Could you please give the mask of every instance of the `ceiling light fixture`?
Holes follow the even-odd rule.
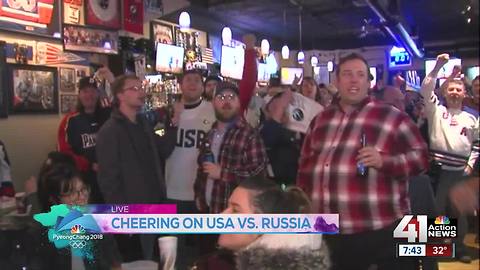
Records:
[[[270,45],[267,39],[263,39],[261,42],[261,51],[262,55],[267,55],[269,54],[270,46]]]
[[[305,55],[303,51],[299,51],[297,55],[297,58],[298,64],[303,65],[304,63]]]
[[[328,73],[329,72],[333,72],[334,70],[334,66],[333,61],[328,61],[327,66]]]
[[[189,13],[184,11],[183,13],[182,11],[179,17],[179,21],[180,29],[183,31],[190,28],[190,24],[191,22]]]
[[[289,59],[289,47],[286,45],[285,44],[282,48],[281,53],[283,59]]]
[[[300,49],[297,55],[297,58],[298,64],[303,65],[305,56],[303,51],[302,48],[302,6],[299,6],[299,45]]]
[[[281,50],[281,53],[282,59],[289,59],[289,48],[285,41],[286,21],[286,11],[284,8],[283,13],[283,39],[285,44],[283,46]]]
[[[223,45],[227,46],[231,46],[232,36],[232,32],[230,28],[228,27],[224,27],[222,31],[222,39]]]
[[[318,56],[313,55],[315,56],[312,56],[310,60],[311,64],[312,67],[316,67],[317,66],[319,61],[317,57]]]

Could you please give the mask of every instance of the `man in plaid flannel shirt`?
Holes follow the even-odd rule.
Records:
[[[197,208],[201,211],[206,211],[209,209],[209,213],[221,213],[227,206],[228,198],[238,182],[264,172],[267,162],[267,157],[263,141],[257,131],[250,126],[240,114],[240,103],[238,89],[235,85],[228,83],[220,83],[217,87],[213,101],[213,103],[217,120],[203,142],[200,147],[199,162],[199,167],[196,180],[194,185]],[[213,153],[215,162],[209,162],[205,160],[205,154],[210,151]]]
[[[334,269],[366,269],[373,264],[377,264],[380,269],[410,269],[411,261],[399,260],[395,258],[395,246],[392,234],[396,222],[409,212],[408,186],[407,177],[421,173],[427,166],[427,148],[416,126],[409,119],[407,115],[388,105],[379,103],[368,97],[368,90],[370,85],[368,64],[362,56],[353,53],[341,60],[336,71],[340,99],[316,117],[311,124],[302,148],[297,184],[309,194],[316,213],[340,213],[340,235],[327,235],[325,238],[331,249]],[[357,165],[360,161],[369,169],[366,176],[357,175]],[[366,138],[366,147],[361,148],[362,133]]]

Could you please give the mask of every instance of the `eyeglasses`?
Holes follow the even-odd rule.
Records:
[[[73,190],[66,193],[63,193],[59,196],[66,197],[71,197],[78,198],[82,195],[84,196],[88,196],[90,192],[90,188],[86,187],[82,187],[81,189],[77,190]]]
[[[135,86],[131,87],[122,89],[125,91],[130,90],[136,92],[142,91],[145,89],[141,86]]]
[[[232,101],[236,99],[237,97],[237,95],[233,94],[220,94],[215,96],[215,98],[218,100],[224,101],[227,100]]]

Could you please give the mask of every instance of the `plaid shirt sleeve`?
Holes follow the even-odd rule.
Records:
[[[418,129],[406,116],[401,116],[398,128],[395,133],[395,145],[400,146],[403,150],[396,154],[389,156],[385,156],[382,152],[383,160],[383,165],[381,170],[395,178],[402,178],[414,175],[418,175],[428,167],[428,156],[427,147]]]
[[[265,148],[263,141],[257,132],[254,132],[244,137],[244,146],[241,150],[242,154],[241,162],[241,166],[236,166],[232,168],[222,167],[221,179],[226,182],[237,182],[247,178],[253,176],[260,174],[266,168],[267,160],[267,156]]]

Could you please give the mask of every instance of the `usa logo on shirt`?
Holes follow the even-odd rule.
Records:
[[[454,118],[452,118],[450,124],[450,126],[457,126],[458,125],[458,121]]]

